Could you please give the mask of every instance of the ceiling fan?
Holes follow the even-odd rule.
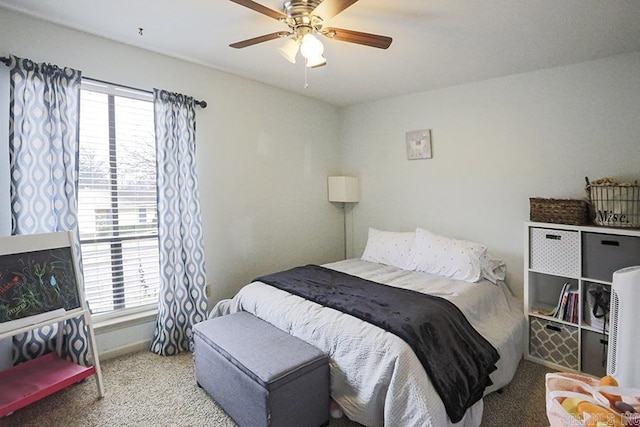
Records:
[[[284,2],[282,12],[272,9],[250,0],[231,0],[231,1],[284,23],[289,27],[290,31],[280,31],[245,40],[231,44],[230,47],[240,49],[260,43],[280,38],[290,37],[278,51],[290,62],[295,63],[298,49],[303,56],[307,67],[318,67],[326,64],[326,60],[323,56],[324,47],[315,35],[320,34],[330,39],[369,46],[381,49],[388,49],[393,39],[389,37],[339,28],[323,28],[323,22],[332,18],[359,0],[292,0]]]

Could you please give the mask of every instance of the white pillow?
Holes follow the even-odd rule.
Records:
[[[367,243],[361,259],[382,264],[394,266],[398,268],[405,269],[409,258],[410,251],[414,242],[415,232],[398,232],[382,231],[369,227]]]
[[[477,282],[480,278],[482,273],[481,264],[481,259],[486,252],[487,247],[477,243],[454,239],[438,235],[417,227],[413,245],[411,249],[409,260],[406,269],[413,270],[470,282]]]

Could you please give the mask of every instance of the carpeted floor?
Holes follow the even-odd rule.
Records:
[[[235,424],[207,394],[195,384],[192,367],[192,356],[189,352],[172,357],[161,357],[148,352],[141,352],[102,362],[102,367],[106,396],[102,399],[97,399],[97,389],[94,377],[32,404],[0,420],[0,426],[20,427],[25,426],[46,427],[99,426],[235,426]],[[505,388],[502,394],[494,393],[486,397],[482,427],[505,426],[548,426],[545,410],[544,393],[544,375],[549,369],[530,362],[522,361],[513,382]],[[356,427],[360,425],[344,419],[330,421],[330,427]]]

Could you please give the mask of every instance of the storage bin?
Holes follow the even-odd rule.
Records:
[[[530,335],[529,344],[529,354],[534,357],[549,361],[571,369],[578,370],[579,366],[578,360],[578,328],[536,317],[531,317],[529,328]]]
[[[581,371],[597,377],[601,377],[606,376],[608,348],[608,336],[595,332],[586,330],[582,330],[581,355]]]
[[[570,277],[580,277],[579,238],[578,232],[574,231],[560,230],[541,228],[531,228],[530,245],[530,268],[544,273]]]
[[[640,265],[640,237],[628,236],[622,236],[588,232],[583,234],[582,239],[583,266],[582,267],[583,277],[593,279],[611,282],[612,278],[613,272],[622,268],[635,265]]]

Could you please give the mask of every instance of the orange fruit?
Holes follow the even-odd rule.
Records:
[[[600,386],[617,386],[619,385],[617,381],[614,377],[609,375],[602,377],[599,383]],[[609,401],[611,407],[615,409],[615,402],[622,400],[619,395],[615,395],[603,392],[600,393]]]
[[[601,386],[617,386],[619,385],[617,381],[613,376],[607,375],[600,379],[599,384]]]
[[[608,427],[620,427],[624,425],[623,421],[620,415],[618,415],[606,408],[586,401],[580,401],[577,406],[577,411],[581,418],[584,419],[585,425],[591,427],[598,427],[604,425]]]

